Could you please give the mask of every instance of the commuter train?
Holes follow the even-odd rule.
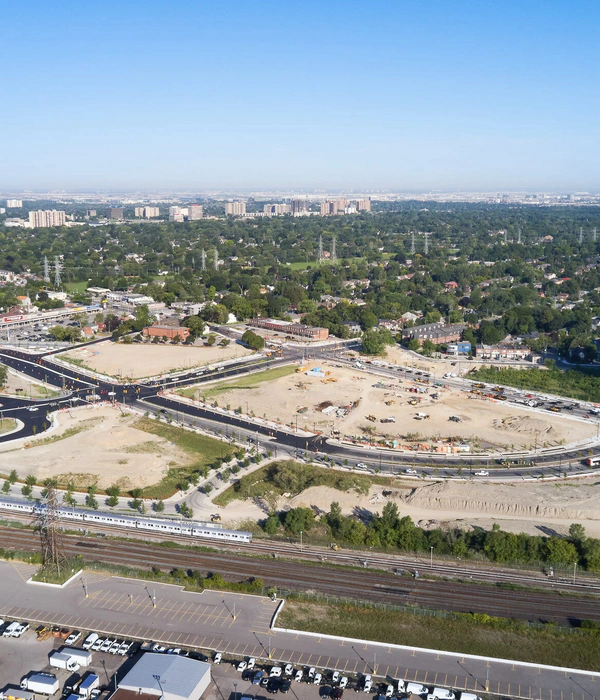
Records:
[[[182,535],[197,538],[209,539],[242,543],[251,543],[253,533],[224,529],[220,526],[193,521],[177,521],[168,519],[139,517],[64,507],[57,508],[57,513],[60,519],[71,521],[81,521],[87,523],[158,532],[167,535]],[[39,513],[46,506],[34,500],[30,502],[9,498],[3,496],[0,500],[0,510],[6,510],[33,515]]]

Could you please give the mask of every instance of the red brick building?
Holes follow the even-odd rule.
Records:
[[[178,336],[183,342],[190,334],[190,330],[186,327],[156,323],[151,326],[143,328],[143,335],[150,337],[166,337],[171,340]]]

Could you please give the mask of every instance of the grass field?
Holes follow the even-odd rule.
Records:
[[[83,293],[87,288],[88,284],[87,280],[82,282],[71,282],[64,285],[66,291],[71,294],[76,293]]]
[[[381,477],[369,477],[364,475],[319,467],[315,465],[289,461],[285,462],[274,462],[244,476],[214,499],[214,503],[221,506],[226,506],[231,501],[264,496],[266,493],[273,492],[281,495],[286,492],[290,492],[295,495],[312,486],[328,486],[344,492],[354,490],[360,493],[367,493],[371,485],[375,483],[386,486],[391,486],[394,482],[393,478]]]
[[[14,429],[17,425],[15,420],[11,418],[7,418],[0,420],[0,434],[8,432]]]
[[[592,670],[600,670],[600,630],[575,630],[571,633],[564,633],[549,625],[541,629],[532,628],[523,623],[480,615],[463,615],[443,617],[417,615],[409,613],[343,604],[330,604],[297,601],[287,600],[277,622],[278,627],[302,630],[332,635],[457,652]]]
[[[306,262],[295,262],[285,266],[292,270],[305,270],[309,268],[313,269],[319,266],[319,263],[316,261],[310,261]],[[338,265],[342,263],[342,259],[338,259],[334,261],[328,260],[325,261],[321,264],[328,265]],[[359,257],[349,259],[353,262],[360,263],[365,259]]]
[[[133,424],[136,429],[159,436],[169,441],[190,455],[191,459],[190,463],[184,466],[169,469],[163,480],[158,483],[144,488],[144,497],[152,499],[162,499],[170,496],[177,491],[179,484],[188,476],[210,465],[217,458],[228,458],[232,453],[231,446],[218,440],[147,418],[142,418]]]
[[[181,390],[178,393],[183,396],[190,398],[204,397],[211,398],[223,393],[235,390],[250,390],[258,387],[261,383],[275,380],[287,375],[292,374],[296,371],[296,366],[284,366],[267,370],[243,377],[239,379],[216,384],[209,387],[203,388],[194,387]]]

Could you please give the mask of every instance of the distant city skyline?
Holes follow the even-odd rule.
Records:
[[[17,193],[27,189],[208,190],[289,190],[429,192],[600,191],[600,144],[597,35],[600,28],[600,5],[590,0],[576,2],[517,0],[495,3],[450,0],[359,3],[355,0],[293,3],[189,0],[130,0],[81,3],[12,2],[3,7],[3,46],[4,104],[0,124],[0,190]]]

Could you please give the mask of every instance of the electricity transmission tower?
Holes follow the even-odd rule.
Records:
[[[334,236],[332,240],[331,259],[333,261],[337,260],[336,241],[336,236]]]
[[[597,239],[597,230],[596,226],[593,230],[593,242],[595,243]]]
[[[429,250],[429,237],[431,234],[425,231],[424,236],[424,251],[425,255],[427,255]]]
[[[579,244],[582,244],[583,240],[583,227],[580,227],[579,230]]]
[[[61,287],[61,276],[62,264],[60,261],[59,256],[55,256],[54,263],[55,275],[54,284],[57,289]]]
[[[206,253],[204,249],[202,249],[201,256],[201,270],[204,271],[206,270]]]
[[[504,245],[507,245],[508,240],[507,237],[507,230],[505,230],[504,233]]]
[[[49,264],[47,256],[44,256],[44,280],[46,283],[50,283],[50,275]]]
[[[59,519],[58,514],[59,505],[58,500],[58,495],[54,485],[49,485],[45,491],[45,496],[42,502],[37,519],[40,535],[43,567],[48,571],[59,574],[67,565],[67,558],[65,554],[58,524]]]
[[[415,235],[413,231],[411,234],[411,247],[410,251],[411,255],[414,255],[415,253]]]
[[[517,243],[520,244],[521,244],[521,229],[522,228],[518,227],[518,236]]]
[[[214,269],[217,270],[218,270],[218,252],[216,248],[214,250]]]
[[[321,263],[323,259],[323,244],[322,235],[320,235],[319,239],[318,258],[318,262]]]

